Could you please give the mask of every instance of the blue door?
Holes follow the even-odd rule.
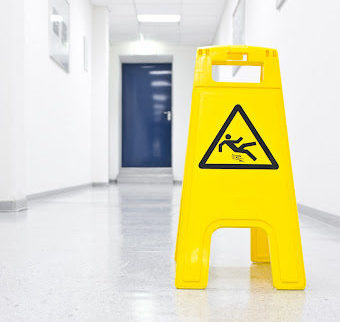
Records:
[[[122,64],[122,167],[171,167],[171,114],[172,64]]]

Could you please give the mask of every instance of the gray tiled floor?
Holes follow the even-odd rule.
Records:
[[[0,322],[35,321],[161,321],[340,321],[340,230],[306,217],[300,218],[308,286],[305,291],[276,291],[271,285],[270,265],[251,265],[249,259],[249,230],[235,230],[225,229],[215,232],[213,237],[209,281],[207,290],[175,290],[174,285],[174,266],[173,256],[177,226],[181,186],[168,185],[127,185],[86,189],[43,199],[31,201],[29,211],[16,214],[0,214]]]

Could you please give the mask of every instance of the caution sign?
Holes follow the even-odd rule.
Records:
[[[297,209],[289,150],[287,127],[285,117],[278,54],[275,49],[243,46],[218,46],[197,49],[189,131],[175,256],[176,262],[176,287],[182,289],[204,289],[208,284],[211,237],[215,230],[222,228],[251,228],[251,258],[253,262],[270,262],[273,285],[278,289],[304,289],[306,284]],[[249,82],[215,81],[212,76],[213,65],[259,66],[261,70],[260,79],[257,83]]]
[[[199,167],[203,169],[278,169],[278,164],[269,149],[252,123],[241,106],[240,105],[236,105],[223,125],[200,162]]]

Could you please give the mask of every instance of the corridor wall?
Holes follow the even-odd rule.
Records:
[[[246,1],[246,23],[245,31],[246,45],[277,48],[279,55],[284,97],[297,199],[301,204],[327,212],[340,215],[340,201],[337,194],[340,189],[340,171],[338,165],[340,154],[338,139],[340,135],[340,129],[338,122],[340,115],[339,105],[340,63],[336,58],[337,54],[340,49],[340,39],[337,34],[340,27],[340,21],[337,16],[340,9],[340,3],[332,1],[322,4],[318,1],[303,0],[299,1],[286,1],[279,11],[275,6],[275,1],[259,0],[255,1]],[[232,44],[232,16],[237,0],[227,1],[224,13],[214,41],[215,44],[227,45]]]
[[[92,32],[92,6],[89,0],[70,0],[70,72],[66,73],[49,57],[48,18],[48,0],[38,0],[29,2],[25,9],[25,131],[26,139],[25,146],[27,195],[85,184],[92,182],[91,155],[91,77],[92,73],[91,58]],[[83,46],[84,37],[86,37],[88,45],[89,64],[88,71],[84,71]]]

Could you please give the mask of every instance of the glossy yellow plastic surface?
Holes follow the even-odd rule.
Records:
[[[176,288],[201,289],[207,287],[208,279],[210,244],[212,233],[219,228],[229,227],[238,228],[251,228],[251,258],[253,262],[271,262],[273,285],[278,289],[305,289],[305,276],[300,234],[291,165],[277,51],[272,49],[242,46],[201,48],[197,51],[188,143],[175,258],[176,262]],[[212,65],[238,65],[261,66],[261,81],[257,83],[236,83],[216,82],[212,80]]]

